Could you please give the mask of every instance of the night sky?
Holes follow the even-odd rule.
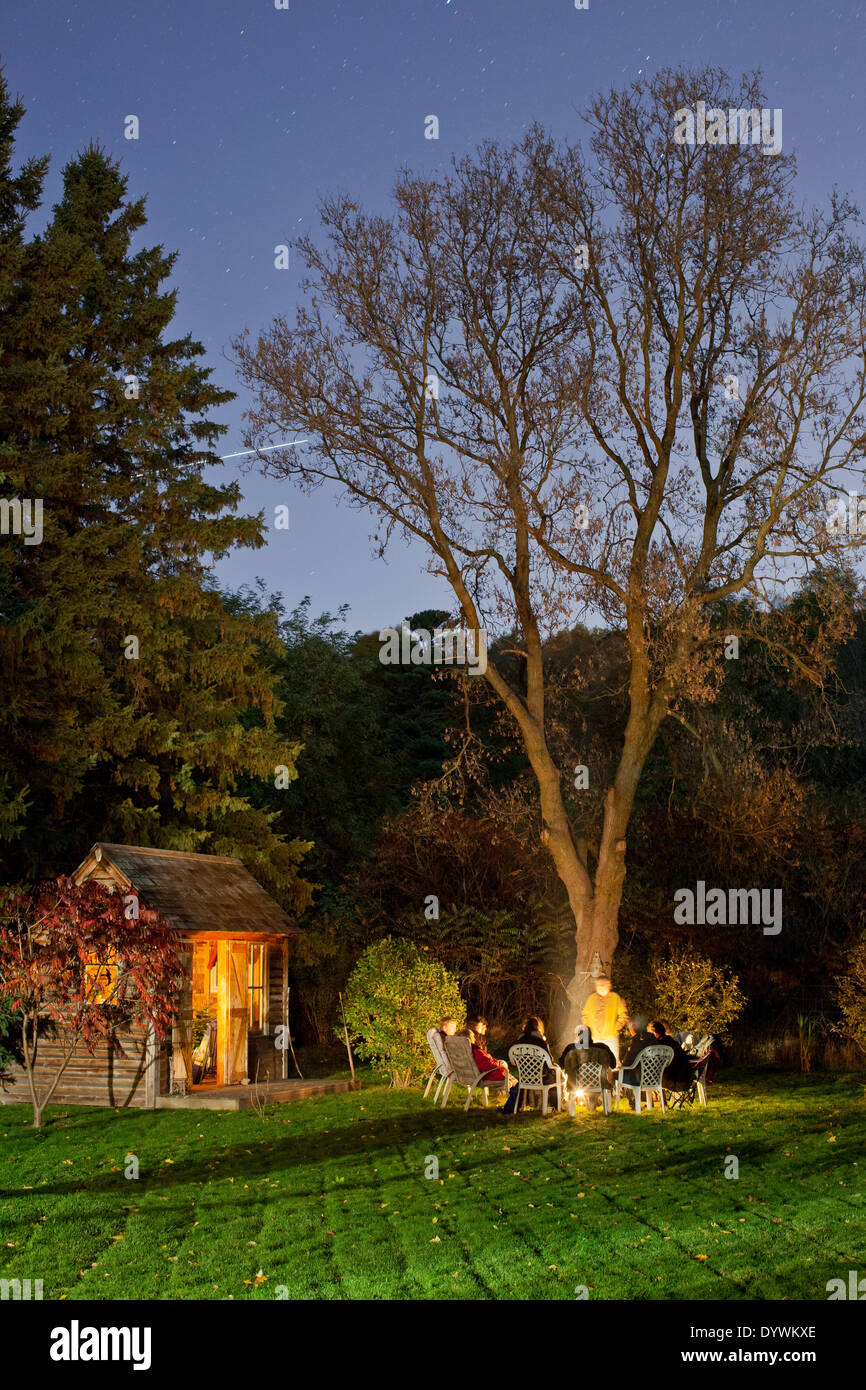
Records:
[[[762,69],[767,107],[783,109],[783,148],[799,155],[801,198],[813,202],[836,185],[864,203],[864,100],[866,96],[866,4],[825,5],[809,0],[689,0],[681,2],[590,0],[588,11],[575,10],[573,0],[350,0],[289,0],[289,10],[276,10],[273,0],[151,0],[146,4],[3,1],[0,54],[10,88],[28,107],[17,141],[17,158],[48,152],[53,156],[44,208],[56,201],[63,164],[93,139],[122,161],[132,199],[146,194],[149,219],[140,241],[180,252],[174,279],[179,295],[175,329],[200,339],[219,385],[239,389],[230,360],[230,341],[245,327],[256,336],[276,314],[293,315],[301,264],[294,254],[289,270],[274,269],[274,247],[316,227],[318,202],[325,193],[346,189],[368,208],[385,211],[397,168],[437,171],[490,136],[513,142],[537,119],[563,139],[581,136],[580,110],[595,91],[623,85],[666,66],[717,64],[732,73]],[[234,587],[260,575],[292,605],[309,593],[315,613],[350,602],[350,625],[372,631],[426,606],[452,607],[451,591],[423,571],[427,552],[395,542],[387,564],[372,558],[368,538],[373,522],[324,490],[305,498],[290,483],[264,479],[226,464],[241,481],[250,511],[290,504],[290,531],[274,533],[267,550],[239,552],[218,569],[221,580]],[[220,452],[242,450],[242,414],[248,403],[243,393],[218,417],[230,426]],[[140,119],[140,140],[124,139],[124,118],[133,113]],[[424,117],[439,116],[440,139],[424,139]]]

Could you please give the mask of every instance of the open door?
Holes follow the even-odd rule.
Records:
[[[244,942],[220,941],[218,949],[218,1057],[217,1080],[221,1085],[236,1084],[248,1075],[248,1021],[249,1017],[248,972],[249,945]]]

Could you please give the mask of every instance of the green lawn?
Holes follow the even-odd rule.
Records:
[[[705,1109],[667,1113],[502,1118],[479,1105],[466,1114],[455,1100],[444,1114],[419,1095],[367,1084],[362,1091],[271,1107],[264,1121],[254,1113],[53,1109],[42,1133],[29,1130],[26,1106],[0,1108],[0,1276],[44,1280],[44,1298],[132,1299],[571,1298],[582,1284],[593,1298],[826,1299],[826,1280],[866,1266],[866,1104],[862,1077],[725,1073]],[[725,1155],[739,1158],[739,1180],[724,1178]],[[138,1180],[123,1176],[130,1152],[140,1160]],[[439,1180],[424,1176],[432,1155],[439,1159]]]

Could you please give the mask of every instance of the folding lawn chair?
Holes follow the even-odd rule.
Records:
[[[436,1026],[427,1031],[427,1040],[436,1063],[435,1067],[428,1078],[424,1093],[425,1099],[435,1078],[438,1082],[433,1099],[434,1105],[438,1100],[440,1092],[450,1072],[450,1065],[442,1044],[442,1036],[440,1031]]]
[[[490,1080],[491,1071],[480,1072],[475,1062],[469,1038],[464,1035],[445,1036],[443,1042],[444,1048],[451,1071],[444,1080],[442,1108],[446,1106],[453,1084],[467,1087],[467,1097],[464,1109],[468,1111],[475,1089],[481,1089],[486,1107],[488,1088],[507,1092],[508,1086],[507,1077],[503,1080]]]

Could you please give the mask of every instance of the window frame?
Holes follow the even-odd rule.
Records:
[[[267,943],[250,942],[248,957],[248,1032],[269,1036],[268,998],[269,982],[269,948]],[[260,1020],[259,1024],[254,1023],[254,994],[260,994],[259,1005]],[[255,983],[255,964],[257,957],[260,964],[259,983]]]

